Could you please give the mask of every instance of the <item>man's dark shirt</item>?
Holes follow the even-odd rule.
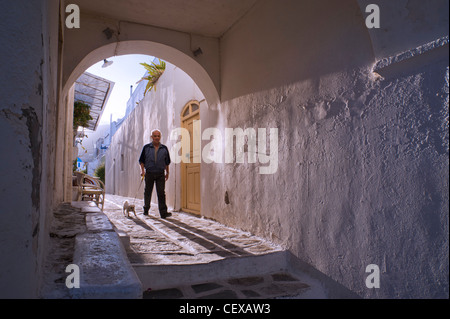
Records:
[[[146,171],[154,173],[159,173],[164,171],[167,165],[171,164],[171,161],[168,148],[164,145],[160,143],[158,148],[156,157],[157,157],[155,162],[155,149],[152,142],[144,146],[139,159],[139,163],[143,163],[145,167]]]

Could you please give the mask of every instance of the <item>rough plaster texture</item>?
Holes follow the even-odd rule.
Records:
[[[17,2],[2,2],[0,6],[1,18],[1,27],[4,32],[0,54],[1,59],[5,61],[0,67],[2,78],[1,92],[2,102],[0,108],[0,128],[3,141],[0,153],[2,164],[0,194],[1,199],[0,230],[0,252],[2,256],[0,264],[0,297],[36,297],[41,280],[42,262],[45,257],[45,247],[48,237],[48,222],[51,217],[47,212],[53,202],[52,185],[54,176],[52,169],[55,136],[53,118],[56,111],[56,60],[51,61],[51,55],[56,56],[57,34],[53,28],[58,22],[58,6],[56,1],[34,1],[33,3]]]
[[[421,68],[400,68],[392,79],[377,82],[371,71],[374,61],[372,50],[361,16],[352,14],[352,2],[316,2],[316,10],[323,9],[321,22],[298,18],[298,24],[284,33],[284,39],[297,38],[289,53],[271,46],[271,63],[264,69],[254,59],[263,58],[262,48],[281,40],[280,29],[263,31],[264,38],[247,43],[242,40],[262,27],[265,16],[277,17],[277,11],[301,13],[301,4],[290,2],[290,9],[276,7],[275,2],[265,1],[224,36],[222,43],[222,102],[220,107],[222,127],[279,127],[279,170],[275,175],[263,176],[258,174],[254,165],[210,165],[203,172],[222,183],[209,182],[205,187],[203,211],[209,216],[231,225],[240,227],[283,244],[299,258],[364,297],[398,298],[433,297],[448,297],[448,46],[445,60],[435,60]],[[381,289],[370,290],[365,287],[365,267],[373,263],[379,265],[381,272]],[[297,62],[281,76],[273,69],[297,51]],[[417,43],[410,33],[411,42],[403,41],[402,49],[406,50]],[[284,80],[297,77],[296,81],[289,85],[282,85]],[[255,93],[256,87],[278,87]],[[445,22],[439,21],[435,27],[441,30]],[[312,28],[316,34],[313,40],[308,34]],[[226,192],[229,205],[224,200]]]
[[[448,70],[445,63],[422,70],[418,74],[389,81],[372,82],[369,72],[350,75],[339,75],[321,83],[328,93],[325,97],[304,100],[305,85],[300,84],[265,95],[265,105],[256,105],[246,97],[227,103],[227,118],[236,120],[227,124],[232,127],[242,125],[237,119],[250,119],[242,105],[255,105],[262,117],[254,119],[253,126],[258,127],[269,123],[280,128],[279,155],[280,170],[274,175],[259,175],[254,164],[210,166],[208,174],[217,176],[221,183],[210,182],[206,185],[209,208],[201,207],[208,216],[272,239],[285,245],[298,257],[365,297],[441,297],[448,293],[448,127]],[[382,268],[382,289],[373,292],[364,287],[365,267],[373,262]],[[229,204],[223,198],[227,191]],[[231,110],[238,113],[232,117]]]

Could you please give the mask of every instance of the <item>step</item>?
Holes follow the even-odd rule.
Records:
[[[199,283],[223,280],[230,278],[244,277],[284,271],[286,268],[286,255],[284,251],[280,251],[263,255],[226,258],[206,263],[181,264],[177,265],[169,264],[133,264],[134,269],[142,284],[144,290],[151,289],[163,289],[178,286],[190,285]]]
[[[125,235],[116,233],[115,228],[111,223],[106,215],[98,208],[77,202],[73,206],[81,208],[81,212],[86,214],[86,223],[87,231],[83,233],[78,234],[75,239],[75,248],[73,262],[80,269],[80,288],[71,288],[71,297],[75,299],[137,299],[142,298],[142,285],[128,259],[123,242]]]

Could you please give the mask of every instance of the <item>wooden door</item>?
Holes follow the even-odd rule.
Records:
[[[200,136],[194,137],[194,123],[200,119],[199,106],[198,102],[193,101],[187,104],[183,109],[181,115],[182,127],[187,129],[189,131],[190,139],[190,147],[189,154],[183,150],[183,156],[189,157],[189,163],[185,163],[181,162],[181,166],[182,182],[181,186],[182,196],[182,210],[200,215],[201,202],[200,185],[200,163],[194,163],[194,145],[193,141],[195,137],[199,140]],[[195,133],[200,134],[197,131]],[[197,159],[196,162],[200,162]],[[196,142],[196,146],[198,147]]]

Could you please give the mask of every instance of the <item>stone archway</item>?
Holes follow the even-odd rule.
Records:
[[[111,50],[117,51],[116,56],[130,54],[143,54],[155,56],[180,67],[184,71],[194,80],[204,95],[209,105],[216,105],[219,101],[219,95],[216,87],[208,73],[201,65],[181,51],[163,44],[147,41],[125,41],[127,42],[114,43],[100,47],[90,52],[74,67],[64,67],[64,70],[70,70],[70,75],[64,73],[64,82],[63,92],[66,94],[74,82],[84,71],[92,65],[106,58],[112,57]],[[114,50],[119,45],[121,50]]]
[[[60,125],[58,129],[61,134],[71,128],[71,107],[73,96],[71,89],[76,79],[92,65],[106,58],[130,54],[139,54],[155,56],[177,66],[190,76],[197,85],[205,98],[208,106],[215,109],[220,102],[220,75],[219,42],[217,38],[206,37],[129,22],[101,18],[84,14],[82,18],[82,23],[80,29],[66,29],[64,34],[61,82],[62,90],[60,96],[59,108],[62,114],[66,114],[66,123]],[[71,178],[71,170],[61,167],[60,169],[63,173],[62,183],[67,185],[59,185],[65,189],[64,196],[68,200],[71,187],[68,182]],[[55,158],[62,160],[63,166],[70,166],[72,151],[59,151]],[[196,54],[194,48],[201,48],[202,54]],[[68,142],[64,141],[65,148],[71,148]],[[107,36],[109,31],[111,36]]]
[[[141,54],[154,56],[175,65],[184,71],[193,79],[205,96],[209,106],[213,106],[219,104],[220,84],[220,72],[219,39],[211,37],[196,35],[190,33],[165,29],[143,24],[101,17],[84,13],[81,18],[81,27],[77,29],[66,29],[64,33],[64,41],[62,65],[62,77],[63,97],[67,94],[74,81],[90,66],[106,58],[129,54]]]

